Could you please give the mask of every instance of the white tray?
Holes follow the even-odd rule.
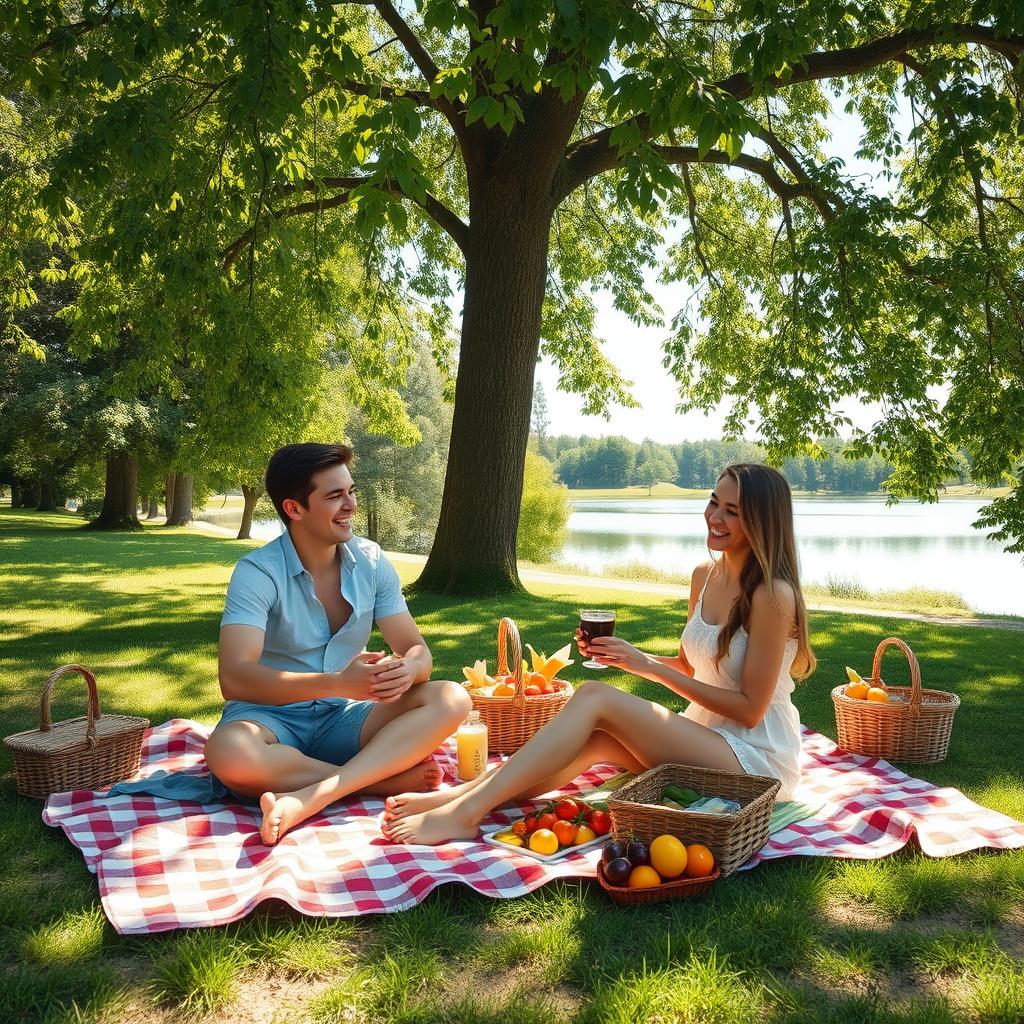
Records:
[[[528,846],[516,847],[499,841],[493,838],[495,834],[511,830],[511,824],[506,825],[489,825],[483,828],[481,839],[487,844],[510,853],[524,855],[543,862],[551,862],[559,860],[573,853],[589,849],[607,840],[610,836],[599,836],[585,844],[562,848],[552,854],[544,854],[530,850]]]

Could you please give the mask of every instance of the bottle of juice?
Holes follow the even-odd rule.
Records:
[[[475,709],[470,711],[468,717],[459,727],[456,734],[458,775],[461,780],[468,781],[476,778],[486,769],[488,748],[487,725],[481,719],[480,712]]]

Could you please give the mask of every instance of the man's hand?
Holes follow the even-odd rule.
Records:
[[[376,665],[390,657],[383,652],[375,652],[363,651],[344,669],[333,674],[335,682],[334,695],[354,700],[375,700],[379,699],[373,691],[373,686],[376,680]]]
[[[383,703],[390,703],[396,700],[416,682],[419,664],[415,659],[395,656],[384,656],[373,667],[374,676],[371,688],[372,698]]]

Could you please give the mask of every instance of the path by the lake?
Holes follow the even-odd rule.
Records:
[[[594,587],[644,593],[686,600],[689,594],[688,588],[676,585],[652,583],[609,577],[563,573],[524,567],[519,568],[522,581],[582,587]],[[1024,619],[993,617],[964,617],[932,615],[884,609],[812,604],[808,607],[813,610],[846,614],[910,620],[946,625],[991,628],[1014,631],[1024,631]],[[422,567],[427,556],[397,552],[386,552],[388,558],[397,566],[402,564],[413,567]],[[209,533],[234,538],[237,531],[195,519],[191,526]]]

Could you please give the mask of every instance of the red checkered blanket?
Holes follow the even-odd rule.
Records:
[[[51,796],[42,815],[48,825],[61,827],[97,876],[103,909],[119,933],[136,934],[223,924],[242,918],[262,901],[277,898],[305,914],[339,916],[398,911],[415,906],[440,884],[459,881],[490,897],[520,896],[558,877],[593,877],[600,848],[575,853],[558,862],[545,863],[479,842],[456,842],[435,848],[388,844],[377,824],[383,805],[379,799],[350,799],[290,832],[274,848],[263,845],[258,832],[258,811],[233,803],[218,809],[135,794],[109,797],[103,792],[77,791]],[[746,867],[771,859],[795,855],[878,858],[896,851],[915,835],[924,853],[945,856],[983,847],[1005,849],[1024,846],[1024,825],[970,801],[955,789],[941,789],[903,774],[884,761],[847,754],[822,735],[804,730],[802,801],[823,806],[814,817],[778,830]],[[173,720],[149,731],[143,749],[142,776],[157,770],[202,769],[202,750],[209,728],[188,720]],[[575,781],[567,794],[595,787],[619,770],[602,764]],[[448,781],[454,781],[454,747],[451,743],[436,753]],[[506,823],[514,816],[509,808],[492,816],[493,822]]]

